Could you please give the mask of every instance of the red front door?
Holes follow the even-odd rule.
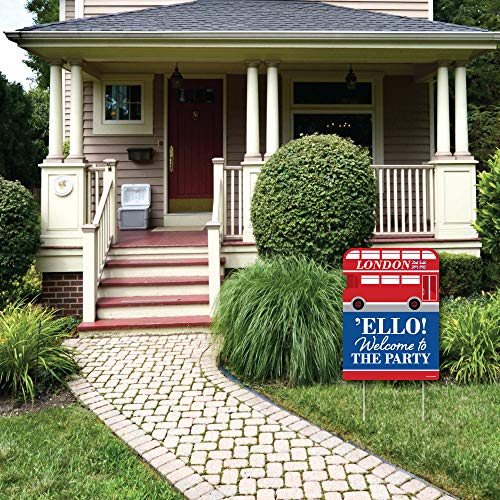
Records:
[[[169,88],[168,127],[168,149],[167,147],[169,212],[194,212],[211,210],[211,202],[213,195],[213,174],[212,159],[223,155],[223,90],[222,79],[184,79],[180,89],[174,89],[171,84]]]

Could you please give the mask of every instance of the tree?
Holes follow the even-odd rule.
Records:
[[[33,143],[33,134],[30,126],[33,108],[31,100],[25,92],[21,84],[9,82],[4,75],[0,73],[0,119],[0,175],[9,180],[19,180],[25,185],[31,185],[38,175],[37,166],[38,160],[35,156],[35,147]]]
[[[58,0],[28,0],[26,4],[26,10],[33,14],[33,20],[34,24],[42,24],[59,21],[59,4]],[[50,79],[50,69],[48,63],[36,55],[28,54],[27,59],[24,61],[27,66],[31,68],[35,75],[35,81],[38,87],[45,89],[49,89]]]
[[[468,65],[468,99],[470,148],[471,152],[479,161],[481,166],[485,166],[488,160],[500,143],[500,51],[487,53],[477,58]],[[478,27],[495,31],[500,31],[500,12],[498,0],[436,0],[434,4],[434,19],[440,21]]]

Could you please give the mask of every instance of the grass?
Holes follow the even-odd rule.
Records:
[[[466,499],[500,499],[500,428],[499,424],[500,392],[498,384],[458,386],[441,383],[428,384],[425,389],[426,405],[426,420],[421,422],[421,392],[419,383],[399,383],[367,382],[367,422],[362,422],[362,393],[361,382],[340,382],[332,385],[290,388],[282,385],[263,385],[255,388],[278,403],[322,427],[358,444],[446,490]]]
[[[152,469],[138,459],[135,454],[88,411],[76,405],[71,405],[65,408],[50,409],[16,417],[0,417],[0,498],[45,499],[82,498],[103,499],[162,499],[175,500],[183,498],[171,489]]]
[[[340,299],[345,280],[339,271],[329,271],[319,264],[302,257],[274,257],[259,260],[253,265],[234,273],[222,286],[216,307],[212,325],[212,331],[216,339],[221,342],[220,358],[236,367],[245,378],[257,381],[280,379],[294,385],[303,383],[330,382],[338,378],[341,364],[342,304]]]

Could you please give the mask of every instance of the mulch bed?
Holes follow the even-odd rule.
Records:
[[[77,401],[68,389],[64,388],[56,391],[50,391],[37,395],[33,403],[29,402],[25,403],[21,400],[12,399],[11,396],[0,394],[0,416],[15,416],[27,414],[51,408],[63,408]]]

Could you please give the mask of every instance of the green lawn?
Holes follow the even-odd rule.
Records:
[[[426,421],[421,421],[421,383],[400,383],[366,382],[367,404],[367,422],[362,422],[362,395],[361,382],[342,382],[334,385],[302,388],[289,388],[277,385],[258,386],[257,389],[285,407],[321,426],[376,453],[460,497],[470,499],[500,499],[500,390],[499,385],[458,386],[441,383],[427,384],[425,389],[426,401]]]
[[[49,409],[26,415],[11,417],[0,417],[0,498],[38,499],[43,498],[144,499],[182,499],[155,472],[138,459],[126,445],[120,441],[91,413],[75,404],[65,408]]]

